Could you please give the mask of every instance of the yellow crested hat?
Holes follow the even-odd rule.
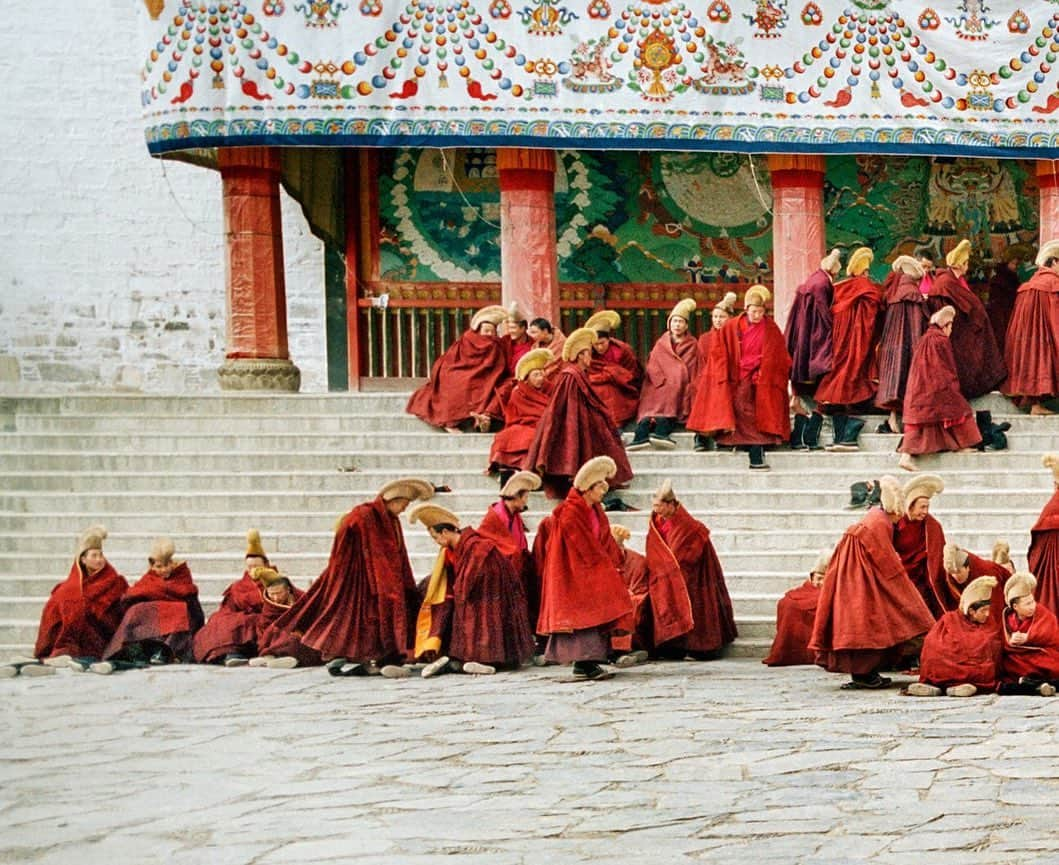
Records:
[[[563,344],[562,355],[563,361],[573,361],[584,349],[590,349],[597,340],[597,331],[588,327],[575,329],[567,338]]]
[[[542,484],[541,478],[536,474],[531,471],[519,471],[512,475],[500,490],[500,494],[501,498],[512,498],[526,491],[535,491],[541,488]]]
[[[697,306],[696,301],[692,298],[684,298],[676,304],[667,319],[667,325],[672,318],[677,317],[684,319],[686,322],[690,322],[691,315],[693,314]]]
[[[610,310],[600,310],[592,315],[585,323],[583,327],[596,332],[609,334],[616,330],[621,325],[621,317],[617,312]]]
[[[849,276],[853,277],[861,275],[868,270],[874,259],[874,253],[870,248],[864,247],[858,247],[850,256],[847,265],[846,271]]]
[[[538,369],[543,369],[555,359],[552,353],[548,348],[537,348],[528,352],[520,358],[516,366],[516,379],[521,381],[526,379],[531,372]]]
[[[377,493],[385,502],[400,498],[411,501],[431,499],[434,494],[434,486],[429,482],[420,479],[410,478],[403,478],[386,483]]]
[[[957,246],[952,249],[946,256],[946,264],[951,267],[957,266],[959,267],[966,266],[969,262],[971,250],[971,245],[970,241],[966,239],[962,239]]]
[[[959,607],[962,613],[966,614],[972,605],[990,600],[994,589],[998,582],[996,578],[991,576],[984,576],[975,579],[968,584],[961,594],[959,603]]]
[[[460,528],[460,520],[454,513],[439,505],[429,502],[422,502],[413,506],[409,511],[409,519],[410,523],[418,522],[430,529],[439,524],[448,524]]]
[[[749,287],[744,296],[744,308],[753,305],[765,306],[771,298],[771,293],[764,285],[756,284]]]
[[[573,480],[573,486],[579,491],[584,492],[599,482],[609,480],[617,471],[617,465],[611,457],[605,456],[598,456],[589,460],[580,467]]]
[[[249,529],[246,537],[247,543],[245,558],[254,557],[259,557],[268,562],[268,558],[263,547],[260,532],[256,529]]]
[[[480,325],[484,323],[490,323],[497,327],[508,318],[508,312],[504,307],[497,305],[492,305],[477,310],[471,320],[470,329],[477,331]]]
[[[925,269],[919,260],[912,256],[908,255],[899,255],[894,260],[891,267],[893,271],[903,273],[921,279],[925,274]]]

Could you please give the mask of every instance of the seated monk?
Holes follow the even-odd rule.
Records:
[[[507,309],[506,324],[506,332],[499,338],[507,360],[509,374],[514,374],[519,361],[524,355],[535,347],[534,341],[528,334],[528,324],[525,316],[519,308],[516,302],[512,302]]]
[[[258,617],[262,610],[262,588],[250,577],[254,568],[270,566],[262,545],[260,533],[254,528],[247,533],[247,549],[245,555],[245,569],[241,578],[226,588],[219,607],[196,633],[193,644],[194,659],[199,663],[222,663],[227,667],[245,666],[249,659],[257,655]]]
[[[412,394],[406,408],[407,412],[432,425],[454,433],[462,432],[461,426],[472,422],[476,427],[488,429],[489,420],[486,409],[498,389],[509,376],[506,353],[496,334],[497,326],[507,318],[507,311],[501,306],[490,306],[477,311],[472,318],[470,326],[434,363],[428,381]]]
[[[631,347],[612,335],[621,323],[621,317],[617,312],[602,310],[593,314],[586,322],[583,328],[595,333],[588,376],[593,388],[606,406],[614,428],[619,429],[636,416],[643,377],[643,370]]]
[[[504,409],[504,428],[495,434],[490,452],[489,474],[499,473],[502,485],[522,465],[539,423],[551,397],[551,387],[546,381],[544,369],[552,362],[552,354],[544,348],[531,350],[521,358],[516,369],[516,382]]]
[[[547,348],[552,354],[553,358],[557,363],[562,361],[562,348],[566,338],[560,331],[556,330],[548,319],[539,317],[532,320],[527,329],[527,333],[533,342],[533,348]]]
[[[645,556],[626,546],[632,532],[625,526],[611,524],[611,534],[621,554],[621,558],[618,569],[627,588],[632,606],[631,616],[627,634],[611,634],[611,645],[613,653],[618,655],[614,665],[621,667],[631,666],[647,660],[650,650],[654,648],[651,616],[649,574]]]
[[[1005,357],[1009,375],[1002,387],[1002,392],[1023,406],[1029,405],[1031,415],[1053,413],[1042,404],[1059,396],[1059,239],[1043,244],[1036,259],[1038,269],[1027,282],[1018,287],[1007,333]]]
[[[1004,633],[1001,682],[998,693],[1030,695],[1054,696],[1059,678],[1059,622],[1050,610],[1035,600],[1034,593],[1037,581],[1031,573],[1015,573],[1008,579],[1005,591],[1006,607],[1003,612]]]
[[[168,538],[158,538],[153,542],[149,555],[149,569],[125,594],[122,600],[124,614],[121,623],[103,653],[103,659],[112,663],[107,665],[96,664],[91,667],[92,672],[107,673],[116,668],[115,663],[162,665],[172,662],[189,662],[193,660],[193,638],[205,621],[199,601],[198,591],[186,562],[174,560],[175,544]]]
[[[990,617],[990,623],[1000,631],[1002,624],[1001,617],[998,612],[1005,607],[1004,590],[1007,580],[1015,569],[1010,559],[1010,546],[1006,541],[998,540],[994,544],[990,560],[980,557],[954,544],[945,544],[943,560],[947,579],[947,584],[951,591],[961,591],[972,581],[980,577],[994,577],[996,581],[992,597],[992,608],[995,614]]]
[[[906,693],[911,696],[939,696],[943,693],[951,697],[968,697],[980,692],[988,693],[995,692],[998,685],[1002,644],[998,629],[989,621],[993,594],[998,582],[995,577],[985,576],[973,580],[962,591],[958,609],[949,611],[939,618],[925,638],[920,655],[920,681],[908,686]]]
[[[449,671],[478,675],[491,675],[498,669],[516,669],[532,657],[534,644],[521,578],[495,543],[472,528],[461,528],[457,516],[434,503],[422,502],[409,513],[409,521],[423,523],[439,548],[439,554],[429,581],[417,621],[414,657],[428,662],[420,674],[426,679]]]
[[[824,552],[818,558],[805,582],[787,592],[777,603],[776,634],[769,654],[762,663],[771,666],[811,665],[816,663],[815,654],[807,648],[811,637],[820,591],[831,556],[831,552]]]
[[[52,667],[74,666],[83,669],[90,663],[99,660],[121,622],[122,612],[121,600],[128,589],[128,583],[105,558],[102,547],[107,534],[106,529],[97,525],[89,528],[80,536],[74,561],[66,580],[54,587],[43,610],[33,655]]]
[[[263,606],[259,621],[259,656],[250,660],[249,665],[253,667],[264,667],[272,669],[319,666],[323,663],[319,652],[302,644],[298,634],[275,628],[274,622],[289,610],[305,593],[293,585],[289,578],[281,575],[275,569],[265,567],[253,569],[252,578],[263,587]]]

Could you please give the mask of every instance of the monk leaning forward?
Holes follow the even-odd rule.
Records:
[[[776,634],[768,656],[762,662],[768,666],[812,665],[816,663],[815,654],[808,649],[820,593],[831,556],[831,552],[825,552],[818,557],[807,579],[803,584],[788,591],[777,603],[776,622]]]
[[[1018,288],[1005,342],[1005,357],[1009,374],[1002,392],[1022,405],[1029,405],[1031,414],[1053,414],[1041,404],[1059,395],[1059,240],[1052,240],[1042,246],[1036,260],[1038,269],[1029,280]]]
[[[304,645],[299,639],[300,634],[276,628],[274,623],[290,610],[305,593],[291,582],[289,578],[270,568],[256,568],[251,576],[262,586],[263,602],[262,611],[259,618],[259,656],[250,660],[249,665],[253,667],[265,667],[271,669],[291,669],[297,667],[313,667],[322,664],[320,653]]]

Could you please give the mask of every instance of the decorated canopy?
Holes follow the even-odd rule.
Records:
[[[1022,156],[1059,157],[1059,4],[1054,0],[899,0],[666,0],[234,0],[142,0],[142,100],[148,148],[154,153],[205,147],[269,144],[287,146],[526,146],[560,148]]]

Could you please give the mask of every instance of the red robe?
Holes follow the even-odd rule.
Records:
[[[1002,390],[1005,395],[1017,397],[1048,398],[1059,394],[1059,273],[1042,267],[1018,289],[1005,341],[1005,359],[1009,374]]]
[[[934,625],[924,640],[920,655],[920,681],[944,688],[964,683],[973,684],[979,691],[988,692],[995,691],[998,685],[1002,645],[1001,636],[990,621],[980,624],[970,621],[964,613],[957,609],[945,613]],[[999,611],[991,611],[991,616],[999,615]]]
[[[788,591],[777,603],[776,634],[769,655],[762,662],[770,666],[810,665],[815,664],[815,653],[809,650],[808,646],[812,633],[815,615],[820,595],[820,588],[813,585],[812,580],[806,580],[802,585]]]
[[[699,371],[699,352],[697,340],[689,334],[675,344],[668,331],[659,337],[649,356],[638,411],[638,419],[653,418],[675,418],[682,424],[688,416]]]
[[[523,381],[516,384],[504,409],[504,428],[495,434],[490,451],[490,469],[497,471],[501,468],[516,468],[522,465],[541,418],[550,400],[551,388],[547,382],[541,389],[536,389]]]
[[[511,514],[501,500],[489,508],[477,530],[480,535],[493,542],[510,563],[520,579],[526,601],[528,621],[535,626],[539,613],[540,599],[540,580],[534,556],[529,550],[525,527],[521,514]]]
[[[198,596],[198,591],[186,562],[182,562],[174,568],[169,577],[165,579],[149,570],[126,592],[121,603],[125,611],[120,624],[103,653],[102,658],[110,658],[120,654],[126,647],[142,642],[164,643],[178,660],[190,660],[193,635],[203,626],[204,617]]]
[[[470,419],[473,413],[484,413],[497,390],[510,375],[504,350],[498,338],[468,330],[435,361],[428,381],[412,394],[405,410],[437,428],[455,426]]]
[[[107,561],[99,572],[91,576],[86,575],[79,562],[75,560],[66,580],[55,586],[43,610],[33,656],[44,659],[65,654],[75,657],[100,658],[107,644],[120,624],[123,612],[121,600],[128,588],[126,580]]]
[[[611,637],[611,645],[616,651],[627,652],[634,650],[650,650],[654,648],[652,613],[650,594],[650,575],[645,556],[628,548],[621,548],[622,556],[618,568],[627,588],[632,608],[630,634]]]
[[[765,318],[759,325],[763,327],[759,365],[753,370],[743,369],[743,344],[750,323],[744,314],[727,322],[720,332],[720,338],[714,338],[704,374],[704,386],[698,389],[686,424],[689,429],[717,437],[722,444],[777,444],[789,440],[791,428],[787,385],[791,362],[780,330],[771,319]]]
[[[1002,663],[1002,678],[1004,682],[1017,683],[1020,677],[1026,676],[1053,681],[1059,680],[1059,622],[1048,608],[1038,602],[1034,616],[1030,619],[1019,622],[1010,609],[1003,610],[1004,637]],[[1027,642],[1018,646],[1010,644],[1010,636],[1015,631],[1028,633]]]
[[[835,548],[821,590],[808,650],[817,654],[817,663],[829,670],[867,674],[899,650],[904,643],[926,633],[933,625],[934,619],[920,594],[909,578],[893,543],[892,523],[889,516],[879,508],[872,508],[862,520],[847,529]],[[862,669],[859,656],[869,659]]]
[[[517,365],[520,359],[531,350],[535,347],[535,343],[531,340],[529,336],[524,334],[520,340],[516,341],[508,334],[504,334],[499,339],[503,351],[507,360],[508,373],[513,376]]]
[[[258,622],[259,628],[258,651],[260,656],[293,657],[297,659],[299,667],[317,666],[323,663],[320,653],[306,646],[301,642],[299,633],[292,633],[275,627],[275,622],[289,610],[304,596],[305,592],[297,587],[292,587],[293,600],[291,604],[283,605],[274,602],[263,595],[263,606]]]
[[[1028,571],[1036,576],[1038,582],[1035,596],[1039,602],[1051,610],[1059,609],[1059,490],[1057,490],[1045,506],[1031,531],[1031,541],[1027,555]]]
[[[878,376],[876,349],[880,311],[883,303],[881,287],[862,274],[836,284],[832,311],[834,320],[832,333],[833,353],[831,370],[821,380],[816,392],[816,400],[824,405],[847,407],[872,399],[875,395]]]
[[[258,617],[262,609],[262,594],[260,585],[245,571],[241,578],[229,586],[224,592],[220,606],[196,634],[193,643],[194,660],[199,663],[221,662],[227,654],[239,654],[245,657],[257,655]]]
[[[646,555],[650,578],[651,603],[655,645],[679,638],[686,649],[693,652],[715,652],[738,637],[732,606],[719,560],[710,539],[710,529],[690,515],[681,504],[667,521],[651,515],[647,536]]]
[[[612,420],[612,426],[619,428],[636,416],[643,376],[641,364],[628,344],[611,337],[607,351],[601,355],[592,350],[592,362],[588,377],[593,389],[605,405]]]
[[[797,393],[811,394],[818,380],[831,369],[833,349],[832,331],[833,327],[832,302],[833,288],[831,274],[819,267],[805,282],[798,286],[785,329],[785,343],[792,362],[790,377]]]
[[[919,289],[920,280],[913,276],[895,272],[888,277],[884,285],[886,307],[879,345],[879,379],[875,402],[876,406],[888,410],[902,410],[908,375],[914,348],[928,325],[929,314],[926,298]]]
[[[573,489],[553,511],[544,550],[545,560],[541,575],[542,581],[541,609],[536,631],[541,634],[565,633],[596,628],[607,629],[624,616],[630,614],[632,609],[627,588],[616,566],[612,551],[614,544],[606,514],[600,505],[590,508],[581,494]]]
[[[389,513],[381,496],[357,506],[339,522],[326,568],[298,602],[275,622],[275,627],[290,634],[299,633],[304,645],[321,653],[324,660],[342,657],[358,661],[401,661],[410,650],[419,598],[407,553],[399,519]]]
[[[554,479],[571,479],[585,462],[594,457],[604,455],[612,457],[617,465],[617,473],[610,481],[611,488],[619,487],[630,481],[633,475],[628,456],[603,403],[586,376],[575,363],[570,362],[557,374],[549,403],[540,419],[522,467],[543,476],[547,493],[554,497],[562,485]]]
[[[927,514],[923,521],[912,521],[903,516],[893,529],[893,545],[901,559],[907,574],[935,618],[939,617],[945,611],[957,609],[963,587],[950,578],[944,568],[944,554],[945,538],[942,526],[932,515]]]

